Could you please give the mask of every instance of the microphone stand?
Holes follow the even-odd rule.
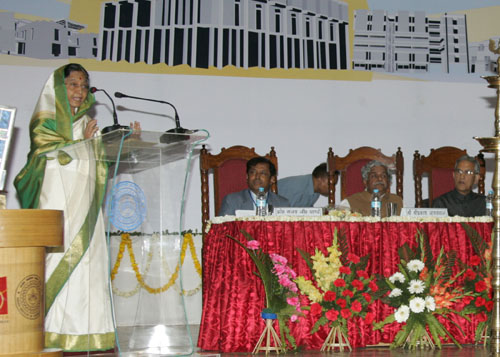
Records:
[[[105,94],[110,100],[112,104],[113,108],[113,120],[114,124],[106,127],[101,130],[101,133],[104,134],[117,130],[122,129],[131,130],[130,126],[126,126],[120,125],[118,121],[117,114],[114,102],[109,94],[103,89],[97,89],[96,87],[92,87],[90,91],[93,93],[100,91],[104,92]]]
[[[115,92],[115,97],[120,98],[128,98],[147,101],[159,103],[168,105],[174,110],[175,118],[174,116],[176,128],[171,129],[166,131],[160,138],[160,143],[172,143],[189,139],[189,135],[182,135],[185,134],[192,134],[191,130],[187,129],[181,127],[180,122],[179,116],[177,110],[173,104],[169,102],[165,101],[146,98],[127,95],[120,92]]]

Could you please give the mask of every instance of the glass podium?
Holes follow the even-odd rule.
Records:
[[[85,263],[88,270],[83,276],[81,283],[68,281],[66,289],[70,291],[77,289],[83,294],[87,293],[89,309],[82,308],[84,323],[88,328],[88,336],[81,338],[82,351],[98,350],[95,341],[100,334],[97,321],[106,320],[106,310],[97,316],[92,310],[93,306],[105,305],[98,292],[100,275],[104,274],[109,298],[115,338],[115,352],[122,356],[143,355],[191,355],[194,351],[194,345],[187,317],[182,284],[183,271],[182,262],[186,253],[185,233],[183,229],[185,192],[192,165],[193,149],[207,138],[206,136],[143,131],[136,133],[121,129],[47,153],[47,167],[57,168],[59,187],[54,188],[63,192],[62,206],[65,211],[65,251],[72,247],[75,228],[84,220],[72,211],[88,213],[85,219],[96,223],[96,230],[89,230],[80,247],[90,256]],[[98,195],[100,176],[108,171],[97,213],[90,213]],[[100,247],[94,243],[99,222],[103,224],[106,244]],[[62,319],[60,329],[62,334],[71,329],[69,322]],[[106,260],[106,271],[100,272],[97,267]],[[106,249],[105,258],[99,258],[98,249]],[[65,303],[71,309],[71,294],[67,294]]]

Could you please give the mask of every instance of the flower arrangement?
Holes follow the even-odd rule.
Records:
[[[347,337],[347,320],[356,316],[364,317],[366,323],[371,324],[374,319],[374,314],[368,311],[367,307],[373,301],[372,294],[379,289],[373,276],[369,276],[366,270],[368,256],[361,257],[348,252],[347,240],[343,232],[339,233],[335,228],[332,245],[327,248],[328,256],[317,249],[312,257],[309,253],[298,250],[311,270],[312,280],[309,280],[302,276],[297,277],[296,282],[301,293],[307,296],[311,305],[302,309],[309,309],[312,317],[317,319],[310,333],[315,333],[321,326],[328,324],[333,327],[340,327],[343,334]]]
[[[375,329],[380,329],[387,324],[396,322],[402,325],[390,348],[401,347],[412,349],[419,347],[428,347],[432,348],[436,345],[441,349],[441,338],[448,336],[457,346],[461,346],[437,318],[439,316],[453,323],[449,318],[452,313],[465,317],[465,313],[454,309],[455,304],[470,295],[462,286],[455,286],[456,281],[465,271],[452,272],[457,263],[456,252],[452,251],[445,253],[442,248],[436,260],[434,258],[427,237],[424,233],[419,231],[416,235],[417,247],[413,251],[406,242],[399,250],[400,264],[398,264],[399,270],[386,279],[379,280],[380,295],[385,295],[380,300],[395,308],[394,313],[390,315],[382,322],[375,324]],[[430,332],[431,338],[426,330]]]
[[[461,265],[465,271],[464,276],[464,282],[465,290],[472,293],[463,299],[459,307],[463,307],[464,313],[474,314],[479,322],[476,329],[475,338],[476,343],[480,342],[483,337],[489,335],[489,329],[491,323],[493,304],[492,271],[492,265],[491,260],[492,248],[491,243],[486,243],[479,233],[470,226],[462,222],[462,225],[468,236],[475,253],[469,260],[468,265],[461,263]]]
[[[264,252],[260,246],[259,242],[253,238],[250,234],[243,230],[241,231],[247,240],[245,244],[230,235],[226,235],[243,248],[249,255],[257,267],[258,272],[254,272],[261,279],[264,286],[266,297],[266,307],[263,311],[263,314],[276,314],[279,323],[281,342],[283,346],[287,346],[287,342],[291,345],[293,349],[297,348],[294,337],[291,335],[287,324],[289,320],[293,322],[297,321],[298,317],[302,315],[298,295],[298,288],[294,281],[297,275],[293,269],[288,266],[288,262],[286,258],[277,254]]]

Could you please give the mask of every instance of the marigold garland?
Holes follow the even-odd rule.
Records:
[[[141,274],[138,267],[133,250],[131,237],[129,233],[121,233],[121,240],[118,255],[111,273],[111,280],[114,280],[118,272],[124,253],[126,247],[129,253],[131,265],[135,273],[139,285],[150,293],[153,294],[157,294],[168,290],[175,282],[177,280],[179,271],[184,262],[186,252],[188,245],[193,261],[193,263],[198,274],[201,278],[202,273],[202,269],[195,250],[192,234],[188,232],[184,234],[183,244],[181,250],[181,261],[177,265],[174,272],[167,283],[163,286],[158,288],[154,288],[150,286],[145,282],[143,276],[147,273]],[[189,293],[183,289],[182,293],[185,295]],[[152,257],[152,253],[150,253],[150,258]],[[200,290],[196,288],[195,291]]]

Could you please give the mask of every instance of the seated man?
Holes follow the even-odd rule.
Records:
[[[461,216],[465,217],[484,216],[486,213],[486,207],[485,196],[472,192],[472,187],[478,183],[480,167],[478,162],[472,157],[465,155],[459,158],[456,162],[453,176],[455,189],[440,196],[434,200],[432,204],[433,208],[447,208],[449,216]]]
[[[281,179],[278,180],[278,191],[280,195],[288,199],[292,207],[313,207],[320,195],[328,196],[328,175],[326,163],[322,163],[315,168],[311,174],[292,176]]]
[[[388,202],[395,203],[397,206],[397,215],[399,215],[403,206],[403,200],[397,195],[390,193],[391,175],[387,166],[379,161],[373,160],[364,165],[361,170],[365,191],[359,192],[348,197],[341,202],[340,206],[344,208],[349,208],[353,212],[361,213],[364,216],[371,216],[371,202],[373,190],[378,188],[381,199],[381,213],[382,217],[387,217],[387,206]]]
[[[255,210],[256,195],[262,186],[267,194],[267,202],[270,207],[289,207],[290,203],[287,199],[269,191],[270,187],[276,180],[276,169],[273,163],[264,157],[258,157],[248,160],[246,167],[248,189],[226,195],[223,199],[218,216],[231,215],[235,215],[235,210]]]

